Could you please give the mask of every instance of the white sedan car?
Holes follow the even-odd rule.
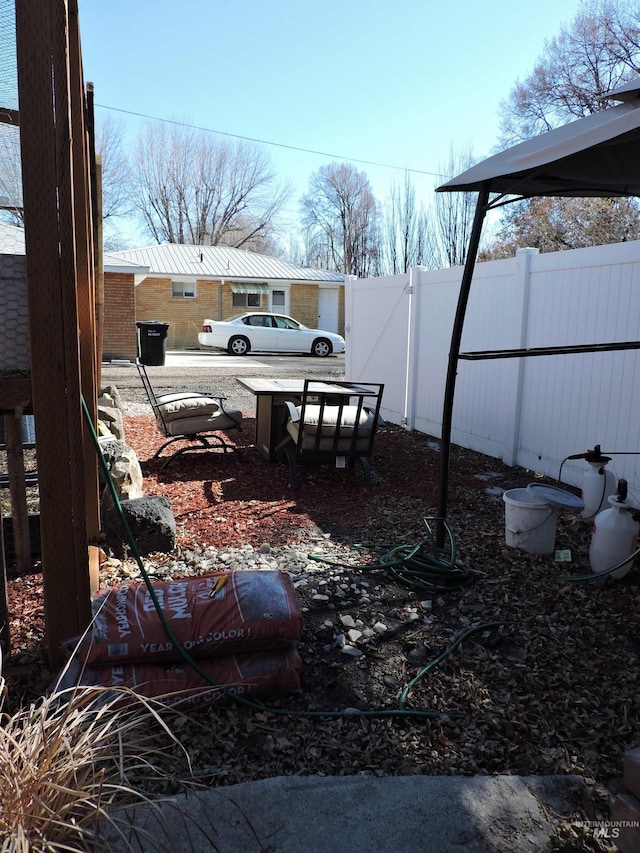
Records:
[[[231,355],[244,355],[250,351],[269,352],[307,353],[323,358],[333,353],[342,353],[346,350],[344,337],[334,333],[309,328],[288,316],[264,312],[247,312],[229,318],[223,321],[204,320],[203,331],[198,334],[199,345],[225,350]]]

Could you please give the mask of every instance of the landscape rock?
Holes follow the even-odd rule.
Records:
[[[98,401],[98,406],[103,405],[112,407],[121,410],[126,409],[116,384],[110,384],[102,387]]]
[[[122,440],[113,439],[101,442],[101,451],[107,467],[114,484],[119,500],[132,500],[144,496],[143,476],[140,464],[135,451]],[[113,505],[110,489],[107,486],[106,477],[100,468],[100,488],[104,490],[103,495],[103,513]]]
[[[101,390],[97,403],[98,413],[98,434],[104,436],[112,435],[121,440],[124,440],[124,435],[123,414],[124,408],[123,403],[117,388],[115,385],[108,385]]]
[[[142,555],[158,552],[168,553],[175,548],[176,524],[169,499],[161,496],[151,496],[126,500],[121,503],[123,513],[139,552]],[[105,514],[103,520],[103,532],[107,545],[117,557],[123,557],[130,546],[124,531],[120,516],[115,507],[111,507]]]
[[[344,654],[356,658],[363,657],[363,652],[359,649],[353,646],[345,645],[341,650],[342,654]]]
[[[121,411],[117,408],[99,405],[98,410],[98,434],[102,436],[113,436],[118,439],[123,439],[124,435],[123,416]]]

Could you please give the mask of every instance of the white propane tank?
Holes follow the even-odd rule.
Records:
[[[609,497],[616,494],[616,480],[613,472],[606,469],[606,465],[610,461],[610,457],[603,456],[600,452],[600,448],[598,444],[594,450],[586,454],[584,458],[590,466],[584,474],[582,489],[582,496],[584,503],[584,508],[581,514],[583,519],[593,519],[601,510],[606,508]]]
[[[596,573],[605,571],[619,564],[627,557],[632,555],[637,549],[640,526],[627,511],[636,507],[626,500],[627,492],[627,481],[619,480],[617,494],[607,498],[612,507],[602,511],[595,517],[589,555],[591,568]],[[633,560],[629,560],[608,576],[617,579],[624,577],[632,567]]]

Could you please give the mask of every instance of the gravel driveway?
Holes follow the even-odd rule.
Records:
[[[233,357],[225,355],[191,351],[167,353],[165,365],[160,367],[147,367],[147,372],[154,388],[158,394],[176,390],[192,390],[225,396],[228,407],[240,409],[245,416],[252,416],[255,410],[255,397],[236,381],[239,376],[253,377],[260,376],[296,378],[344,379],[345,362],[344,355],[321,358],[313,358],[309,356],[284,356],[268,355],[257,357]],[[112,384],[116,385],[126,411],[132,414],[149,412],[150,408],[136,368],[133,363],[113,362],[103,364],[101,382],[103,387]]]

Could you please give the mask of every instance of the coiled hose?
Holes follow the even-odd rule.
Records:
[[[309,555],[309,559],[330,565],[367,570],[385,570],[398,582],[421,593],[433,593],[450,592],[467,587],[484,574],[468,569],[457,561],[455,538],[445,519],[432,517],[424,517],[423,522],[427,534],[418,544],[383,547],[374,545],[358,544],[353,547],[380,553],[380,559],[376,562],[354,566],[335,559],[337,555],[325,555],[315,554]],[[431,526],[432,522],[444,526],[450,546],[441,548],[436,545],[436,536]]]
[[[505,623],[491,622],[467,630],[437,658],[415,676],[405,687],[400,698],[399,706],[394,709],[362,710],[358,709],[305,711],[276,708],[236,695],[224,685],[217,682],[201,668],[183,647],[165,616],[150,578],[145,568],[136,543],[123,511],[110,471],[103,454],[84,397],[82,403],[85,420],[90,431],[99,462],[120,520],[125,537],[141,574],[166,635],[187,665],[192,669],[208,684],[220,690],[233,702],[255,710],[265,711],[278,716],[315,718],[339,718],[354,716],[370,718],[433,719],[451,719],[463,717],[464,713],[444,711],[412,710],[404,708],[404,703],[411,688],[429,671],[451,654],[465,638],[478,631],[492,628]],[[378,567],[390,569],[400,581],[415,588],[443,591],[459,588],[472,582],[473,576],[455,563],[455,547],[453,537],[447,528],[452,545],[449,559],[434,552],[428,557],[422,543],[404,552],[405,545],[392,550],[394,554],[386,552]],[[429,532],[429,542],[433,538],[426,518],[425,523]]]

